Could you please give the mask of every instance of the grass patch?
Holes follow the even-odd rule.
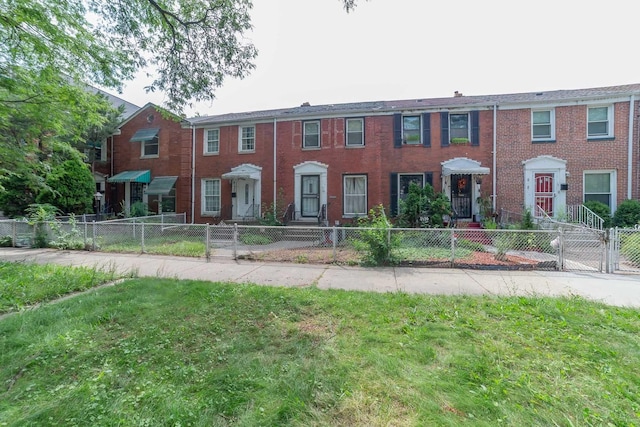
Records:
[[[194,257],[204,256],[206,249],[205,243],[202,239],[194,240],[175,240],[163,238],[153,238],[149,239],[145,239],[144,252],[149,254]],[[121,253],[140,253],[142,249],[141,239],[122,239],[121,241],[109,243],[103,243],[99,245],[99,250],[104,252]]]
[[[39,303],[51,300],[72,292],[85,290],[115,279],[115,271],[100,270],[84,267],[73,267],[53,265],[42,265],[27,263],[0,262],[0,313],[18,310]]]
[[[596,304],[580,299],[464,297],[447,297],[275,288],[246,285],[150,278],[129,280],[117,286],[0,320],[0,425],[290,425],[301,426],[352,425],[472,425],[477,426],[516,425],[637,425],[640,421],[640,370],[640,311]]]
[[[447,260],[451,258],[451,248],[429,247],[424,247],[420,248],[414,247],[402,247],[400,248],[394,248],[392,253],[395,259],[406,261],[443,260]],[[455,259],[462,259],[470,257],[475,252],[467,248],[457,247],[455,249]]]

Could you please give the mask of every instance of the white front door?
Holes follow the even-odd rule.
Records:
[[[257,210],[255,207],[254,186],[254,180],[248,179],[238,179],[236,185],[236,217],[242,219],[255,218]]]

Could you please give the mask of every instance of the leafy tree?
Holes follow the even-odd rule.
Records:
[[[632,199],[627,199],[620,204],[617,209],[613,217],[613,225],[617,227],[633,227],[636,225],[640,224],[640,201]]]
[[[95,188],[94,179],[86,164],[78,159],[67,160],[53,168],[51,172],[46,178],[47,188],[38,194],[36,201],[42,204],[50,204],[54,206],[62,212],[67,213],[80,214],[91,212],[93,204],[93,195]]]

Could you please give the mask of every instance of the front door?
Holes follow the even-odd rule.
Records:
[[[320,209],[320,175],[303,175],[301,178],[301,217],[317,217]]]
[[[535,173],[534,177],[535,181],[535,206],[543,211],[539,213],[538,209],[532,213],[536,216],[542,216],[543,212],[552,217],[553,217],[554,197],[553,173]]]
[[[451,203],[454,214],[457,218],[471,218],[472,208],[472,191],[471,174],[455,174],[451,176]]]
[[[242,219],[251,218],[255,218],[256,212],[254,201],[254,181],[249,179],[238,179],[236,185],[236,201],[237,209],[236,213],[237,217]]]

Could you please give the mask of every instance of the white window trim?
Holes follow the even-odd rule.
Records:
[[[583,170],[582,187],[582,199],[584,203],[585,189],[585,176],[588,174],[603,174],[607,173],[610,174],[610,187],[611,201],[610,212],[612,216],[617,208],[617,171],[614,169],[604,169],[600,170]]]
[[[347,118],[345,121],[345,146],[348,147],[362,147],[365,145],[364,130],[364,118]],[[358,144],[350,144],[349,141],[349,136],[348,125],[350,121],[358,121],[362,124],[361,137],[361,142]]]
[[[321,136],[322,132],[321,127],[321,121],[319,120],[311,120],[307,121],[302,122],[302,129],[303,133],[302,138],[302,147],[303,149],[312,150],[316,150],[321,148]],[[318,145],[316,146],[306,146],[306,138],[307,134],[306,129],[306,125],[311,123],[316,123],[318,126]]]
[[[157,136],[153,139],[158,141],[157,142],[158,152],[157,154],[152,154],[146,155],[145,152],[145,147],[147,143],[152,141],[141,141],[140,145],[141,149],[141,158],[159,158],[160,156],[160,142],[158,137]]]
[[[343,218],[351,218],[355,217],[366,216],[368,212],[367,208],[368,206],[368,176],[365,174],[348,174],[343,176]],[[364,204],[365,208],[365,212],[362,213],[346,212],[346,205],[347,207],[346,198],[346,182],[347,178],[364,178],[365,185],[364,190],[364,194],[365,202]]]
[[[221,178],[201,178],[201,216],[220,216],[220,210],[216,211],[209,211],[205,210],[206,206],[205,199],[205,181],[219,181],[219,207],[221,210],[222,204],[222,193]]]
[[[423,143],[422,139],[423,135],[423,130],[422,115],[420,114],[414,115],[416,114],[408,114],[402,116],[402,121],[401,125],[402,133],[402,145],[422,145]],[[406,142],[405,132],[404,119],[409,117],[417,117],[419,121],[419,125],[418,136],[419,137],[418,142]]]
[[[455,137],[453,136],[452,135],[452,131],[451,122],[452,116],[457,115],[466,115],[467,117],[467,136],[465,137],[469,141],[471,141],[471,118],[469,112],[457,112],[453,113],[449,113],[448,119],[449,123],[448,122],[449,130],[449,143]]]
[[[203,154],[206,155],[214,155],[219,154],[220,146],[220,129],[218,128],[211,128],[209,129],[205,129],[204,131],[203,150]],[[214,132],[212,131],[217,131],[218,135],[218,150],[214,151],[209,151],[208,149],[209,143],[208,145],[209,139],[209,132]]]
[[[604,105],[588,105],[586,112],[587,115],[586,120],[586,131],[587,139],[591,140],[600,139],[606,139],[614,137],[614,110],[613,105],[609,104]],[[605,107],[607,108],[608,130],[608,135],[589,135],[589,109],[594,108],[603,108]]]
[[[238,152],[241,153],[253,153],[255,152],[256,142],[256,130],[255,125],[242,125],[238,127]],[[253,128],[253,149],[244,149],[242,148],[243,138],[243,129],[245,129],[246,128]]]
[[[531,135],[532,141],[553,141],[556,139],[555,112],[555,108],[550,108],[546,109],[531,109]],[[550,137],[538,137],[534,136],[533,127],[534,129],[534,122],[533,117],[535,112],[544,112],[549,110],[550,114]]]

